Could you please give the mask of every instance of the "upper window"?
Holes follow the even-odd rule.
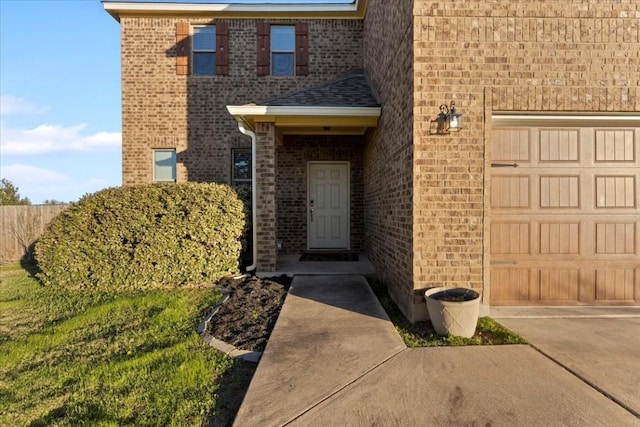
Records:
[[[256,30],[257,40],[257,75],[262,76],[304,76],[309,74],[308,35],[308,23],[302,22],[291,25],[273,25],[266,22],[258,22]]]
[[[195,75],[212,75],[216,74],[216,26],[193,26],[192,59],[192,73]]]
[[[285,26],[273,25],[271,28],[271,74],[275,76],[293,76],[295,71],[295,26]]]
[[[176,181],[176,149],[157,149],[153,151],[154,170],[153,181]]]
[[[229,31],[227,22],[216,21],[215,25],[192,25],[188,22],[176,22],[176,43],[175,47],[176,63],[176,74],[185,76],[190,74],[197,75],[229,75],[229,55],[228,50],[229,42],[228,37]]]

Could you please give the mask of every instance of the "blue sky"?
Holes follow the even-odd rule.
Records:
[[[27,197],[35,204],[51,199],[67,202],[77,200],[83,195],[108,187],[121,185],[120,52],[119,24],[105,11],[99,0],[0,0],[0,177],[9,179],[17,186],[22,197]],[[265,3],[291,3],[293,0],[270,0]],[[351,3],[353,0],[333,0],[332,3]],[[327,0],[305,0],[309,3],[323,3]]]
[[[49,199],[73,201],[85,194],[107,187],[121,185],[121,155],[119,24],[106,13],[99,1],[70,1],[0,0],[0,177],[10,179],[19,189],[20,195],[36,203]]]

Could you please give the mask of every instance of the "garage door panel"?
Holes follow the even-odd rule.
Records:
[[[530,240],[529,223],[496,223],[491,223],[491,253],[511,255],[516,254],[530,254]]]
[[[545,301],[552,301],[575,302],[579,301],[579,269],[557,268],[551,269],[549,268],[539,269],[539,279],[538,283],[540,300]]]
[[[596,199],[596,208],[634,208],[636,204],[635,196],[636,192],[636,177],[631,175],[622,176],[616,175],[598,175],[595,177]]]
[[[636,224],[629,222],[624,223],[606,222],[598,222],[596,225],[596,254],[636,254]]]
[[[571,254],[576,255],[580,254],[580,224],[575,222],[570,223],[552,222],[541,222],[539,236],[540,241],[539,246],[541,254]]]
[[[539,153],[539,159],[541,163],[548,162],[575,162],[579,161],[579,137],[577,129],[551,129],[547,130],[541,130],[539,142],[540,146]]]
[[[596,162],[634,162],[636,150],[634,136],[634,131],[629,129],[621,130],[595,130],[596,141],[595,144]]]
[[[491,271],[491,290],[493,299],[495,299],[517,305],[522,303],[526,303],[532,300],[534,295],[531,288],[530,269],[526,268],[493,268]]]
[[[540,208],[578,208],[580,205],[580,177],[576,175],[545,175],[539,177],[540,195]]]
[[[521,208],[530,206],[530,197],[529,184],[530,180],[528,176],[514,176],[493,176],[492,184],[496,190],[492,193],[491,202],[492,207],[501,208]]]
[[[640,176],[640,149],[637,144],[640,128],[569,128],[530,128],[492,129],[492,139],[490,182],[489,256],[490,260],[491,305],[578,305],[585,304],[616,305],[640,305],[640,210],[638,206],[638,180]]]
[[[492,161],[507,161],[528,162],[530,159],[530,131],[527,129],[504,129],[497,131],[494,135],[494,140],[492,146]]]
[[[631,269],[596,269],[595,297],[598,302],[633,302],[636,298],[637,294],[636,290],[637,282],[636,278],[637,270]]]

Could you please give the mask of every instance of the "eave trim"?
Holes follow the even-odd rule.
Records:
[[[379,117],[381,112],[381,107],[316,107],[294,106],[268,106],[245,105],[241,106],[226,106],[227,110],[234,116],[251,116],[255,117],[264,116],[283,117],[287,116],[302,117],[325,116],[362,117]]]
[[[636,113],[621,112],[615,113],[571,113],[567,114],[557,113],[534,113],[530,114],[499,112],[492,113],[492,125],[495,126],[597,126],[631,126],[635,127],[640,126],[640,114]]]
[[[119,21],[121,15],[165,15],[169,14],[178,15],[209,15],[253,18],[261,16],[272,18],[276,17],[289,18],[319,18],[342,19],[364,19],[367,0],[355,0],[351,3],[337,3],[315,4],[294,3],[284,4],[255,4],[205,3],[173,3],[151,2],[124,2],[107,0],[102,2],[105,9],[109,14]]]

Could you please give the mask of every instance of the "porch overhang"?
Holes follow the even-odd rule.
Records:
[[[256,123],[261,122],[273,123],[276,129],[276,136],[281,141],[283,136],[288,134],[305,135],[316,135],[320,134],[337,135],[363,135],[368,128],[377,126],[381,111],[381,107],[339,107],[317,106],[268,106],[249,104],[240,106],[226,106],[227,110],[237,121],[254,130]]]

